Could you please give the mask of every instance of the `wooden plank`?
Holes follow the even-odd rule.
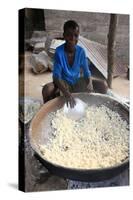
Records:
[[[86,53],[86,55],[95,66],[102,74],[106,79],[107,77],[107,48],[106,46],[101,44],[87,39],[81,36],[79,38],[79,45],[80,45],[85,49]],[[126,68],[125,67],[120,61],[117,57],[115,60],[114,71],[114,75],[112,76],[118,76],[126,72]]]

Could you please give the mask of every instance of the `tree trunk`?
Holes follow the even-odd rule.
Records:
[[[114,59],[115,43],[116,32],[117,24],[117,20],[118,18],[116,14],[111,14],[110,17],[109,31],[108,36],[108,76],[107,81],[109,89],[110,88],[112,88],[113,73],[114,71]]]

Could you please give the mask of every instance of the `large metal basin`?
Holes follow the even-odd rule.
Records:
[[[39,144],[47,143],[49,139],[51,136],[51,128],[49,116],[48,114],[53,111],[55,111],[63,106],[65,102],[63,97],[57,97],[43,105],[32,120],[30,126],[29,137],[30,135],[30,143],[37,157],[44,165],[46,167],[53,173],[60,176],[70,179],[74,180],[87,181],[99,181],[111,178],[116,175],[117,175],[127,168],[129,165],[129,158],[128,158],[121,163],[121,164],[106,168],[98,169],[77,169],[64,167],[51,162],[49,160],[45,159],[44,158],[40,152],[38,145]],[[105,105],[112,110],[118,113],[129,124],[129,108],[125,105],[119,102],[115,99],[106,95],[94,93],[95,94],[81,93],[75,93],[74,96],[79,98],[85,102],[89,105]],[[42,124],[45,128],[45,130],[43,133],[41,132],[42,126]]]

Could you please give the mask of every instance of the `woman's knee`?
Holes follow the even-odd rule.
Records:
[[[42,89],[43,102],[44,101],[45,102],[49,100],[50,100],[51,96],[52,97],[54,90],[54,84],[53,83],[49,83],[45,85],[44,85]]]
[[[53,83],[47,83],[47,84],[43,86],[42,91],[42,93],[47,93],[51,92],[51,89],[52,91],[54,87]]]
[[[94,80],[93,83],[94,90],[99,93],[106,94],[108,89],[108,86],[106,81],[104,80]]]

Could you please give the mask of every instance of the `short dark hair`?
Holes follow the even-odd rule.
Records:
[[[66,30],[70,28],[75,29],[78,27],[79,29],[79,26],[76,21],[73,20],[69,20],[64,23],[64,27],[63,28],[64,32],[66,32]]]

